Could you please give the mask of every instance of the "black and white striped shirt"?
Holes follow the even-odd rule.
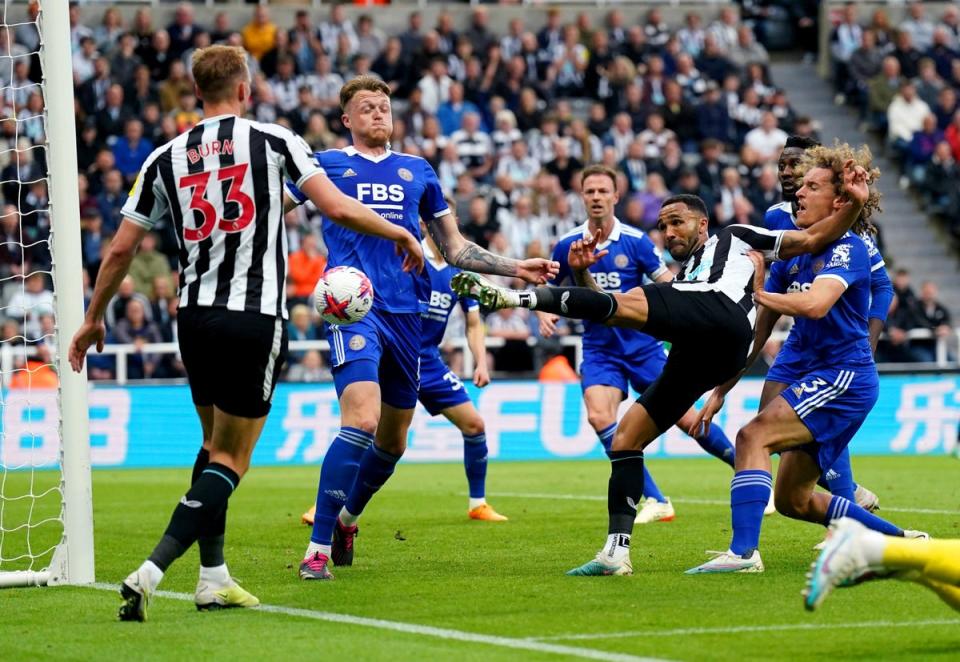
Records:
[[[178,242],[180,306],[204,306],[287,317],[285,284],[288,258],[288,250],[283,218],[283,182],[286,177],[300,186],[310,177],[323,173],[306,142],[283,127],[253,122],[231,114],[209,118],[154,151],[146,160],[122,212],[125,217],[150,230],[162,219],[173,223]]]
[[[754,266],[747,254],[751,251],[761,251],[767,260],[778,260],[781,240],[785,231],[773,231],[746,225],[731,225],[722,229],[686,260],[671,285],[680,291],[717,292],[724,294],[745,311],[752,327],[757,314],[752,299],[753,291]]]

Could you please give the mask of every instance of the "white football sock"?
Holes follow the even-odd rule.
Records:
[[[612,565],[620,563],[629,556],[630,534],[620,533],[614,533],[609,535],[602,551],[603,560]]]
[[[309,544],[304,558],[310,559],[316,552],[329,558],[331,553],[331,545],[322,545],[311,541]]]
[[[349,512],[344,506],[340,512],[338,517],[339,521],[343,526],[348,527],[354,526],[359,518],[359,515],[354,515]]]
[[[477,498],[469,497],[469,509],[472,510],[486,504],[486,501],[484,497]]]
[[[230,580],[230,576],[226,563],[221,565],[210,567],[205,567],[201,566],[199,574],[200,580],[213,584],[221,586],[227,584]]]
[[[164,572],[150,560],[148,560],[143,562],[139,570],[145,575],[148,583],[147,590],[151,592],[155,590],[164,576]]]

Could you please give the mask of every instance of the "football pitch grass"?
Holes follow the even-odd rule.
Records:
[[[824,529],[775,515],[765,519],[761,542],[765,574],[686,576],[683,571],[706,560],[705,549],[725,549],[731,535],[728,502],[730,469],[715,460],[652,460],[651,466],[665,494],[672,496],[678,514],[674,522],[638,526],[633,537],[633,577],[573,578],[563,572],[592,558],[605,536],[606,462],[491,463],[488,485],[489,501],[511,520],[503,524],[467,520],[465,482],[460,465],[403,465],[363,516],[354,567],[333,569],[336,581],[307,583],[297,579],[297,568],[309,536],[299,517],[313,499],[319,467],[253,468],[230,503],[226,553],[231,572],[266,605],[262,610],[197,613],[192,603],[198,562],[195,546],[169,570],[144,624],[116,622],[116,584],[149,554],[189,478],[189,470],[119,470],[94,472],[97,587],[0,589],[0,658],[7,660],[64,659],[323,659],[456,660],[659,659],[679,660],[956,658],[960,652],[960,616],[919,585],[882,581],[836,592],[816,614],[804,612],[799,591]],[[960,461],[943,457],[856,457],[857,479],[880,495],[883,515],[905,527],[929,531],[934,537],[960,537]],[[27,483],[25,474],[7,476],[7,494]]]

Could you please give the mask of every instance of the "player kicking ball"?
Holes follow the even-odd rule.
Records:
[[[553,260],[561,265],[556,281],[558,286],[574,278],[567,255],[576,242],[585,241],[598,248],[597,261],[589,270],[594,281],[605,291],[626,292],[640,285],[645,277],[654,282],[667,282],[673,279],[652,241],[643,232],[621,222],[613,215],[618,199],[615,171],[602,165],[591,165],[581,172],[581,194],[588,216],[587,222],[560,238],[553,251]],[[667,359],[663,343],[644,333],[630,329],[617,328],[587,321],[583,337],[583,358],[580,369],[583,398],[589,423],[594,429],[605,452],[609,453],[616,428],[619,404],[629,395],[630,386],[639,393],[649,387],[659,376]],[[643,500],[634,523],[641,524],[674,520],[675,512],[671,501],[663,495],[645,463]],[[704,450],[733,467],[734,447],[720,428],[715,426],[706,434],[694,438]],[[541,336],[547,338],[555,333],[557,316],[538,312]],[[689,430],[697,415],[691,407],[677,424],[682,431]]]
[[[426,226],[420,225],[424,236],[423,246],[431,287],[427,310],[421,314],[423,330],[420,354],[420,383],[418,398],[431,416],[443,415],[461,432],[464,444],[463,461],[469,489],[468,517],[473,520],[500,522],[509,519],[499,513],[485,500],[485,489],[488,453],[484,422],[469,396],[460,378],[444,364],[439,350],[450,315],[459,303],[466,318],[466,338],[475,363],[473,382],[480,389],[491,382],[486,362],[485,333],[478,305],[473,299],[460,298],[450,287],[451,278],[460,271],[445,261],[436,245],[426,232]],[[313,525],[315,506],[302,516],[304,523]],[[334,558],[334,564],[342,565],[346,558]]]
[[[590,244],[571,251],[571,267],[588,287],[539,287],[531,291],[510,290],[481,279],[477,274],[462,273],[454,279],[454,289],[492,308],[519,307],[640,330],[673,344],[663,372],[623,417],[616,430],[610,452],[611,474],[608,484],[608,536],[596,558],[570,572],[577,575],[624,575],[633,573],[629,553],[634,521],[643,488],[643,448],[676,423],[703,393],[739,375],[747,360],[756,314],[753,299],[755,266],[748,253],[759,250],[769,259],[787,259],[810,252],[818,252],[845,234],[859,216],[869,193],[864,170],[850,161],[844,169],[845,190],[851,198],[821,222],[801,231],[770,231],[737,224],[722,229],[711,238],[708,234],[708,215],[702,199],[688,195],[672,196],[663,201],[657,223],[672,256],[683,264],[674,281],[644,285],[623,293],[601,292],[587,270],[598,260]],[[760,517],[767,502],[766,497],[760,507]]]
[[[755,252],[754,301],[760,307],[758,330],[769,333],[773,325],[761,323],[766,310],[793,316],[796,320],[783,349],[802,366],[798,377],[737,434],[737,471],[731,484],[732,538],[728,549],[704,564],[688,570],[686,574],[763,572],[764,566],[758,549],[764,507],[772,490],[771,453],[781,453],[774,499],[780,514],[822,525],[845,515],[888,535],[915,537],[926,534],[903,530],[841,496],[815,492],[817,482],[854,437],[878,398],[879,382],[868,335],[871,275],[869,252],[859,235],[870,230],[869,217],[879,206],[879,195],[864,185],[868,196],[852,230],[817,252],[774,264],[765,286],[763,257]],[[814,228],[843,205],[852,183],[844,181],[842,164],[852,158],[873,182],[880,172],[872,167],[868,148],[856,153],[847,145],[832,147],[817,147],[807,150],[798,166],[803,184],[798,193],[797,227]],[[705,427],[723,404],[724,397],[739,380],[742,373],[715,389],[701,412],[700,420]],[[760,353],[767,337],[757,337],[747,365]]]
[[[836,587],[851,587],[870,580],[895,579],[917,583],[931,589],[945,602],[960,612],[960,540],[912,539],[885,535],[871,530],[852,518],[841,518],[831,524],[824,549],[812,565],[803,594],[805,607],[810,611],[816,610]]]

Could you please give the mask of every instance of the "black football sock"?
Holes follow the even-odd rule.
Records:
[[[637,506],[642,497],[644,483],[643,460],[643,452],[634,450],[610,451],[611,473],[608,485],[608,505],[609,523],[608,534],[631,534],[637,512]]]
[[[530,308],[571,318],[582,319],[597,322],[604,322],[611,318],[617,311],[618,305],[615,298],[611,294],[582,287],[539,287],[534,289]]]

